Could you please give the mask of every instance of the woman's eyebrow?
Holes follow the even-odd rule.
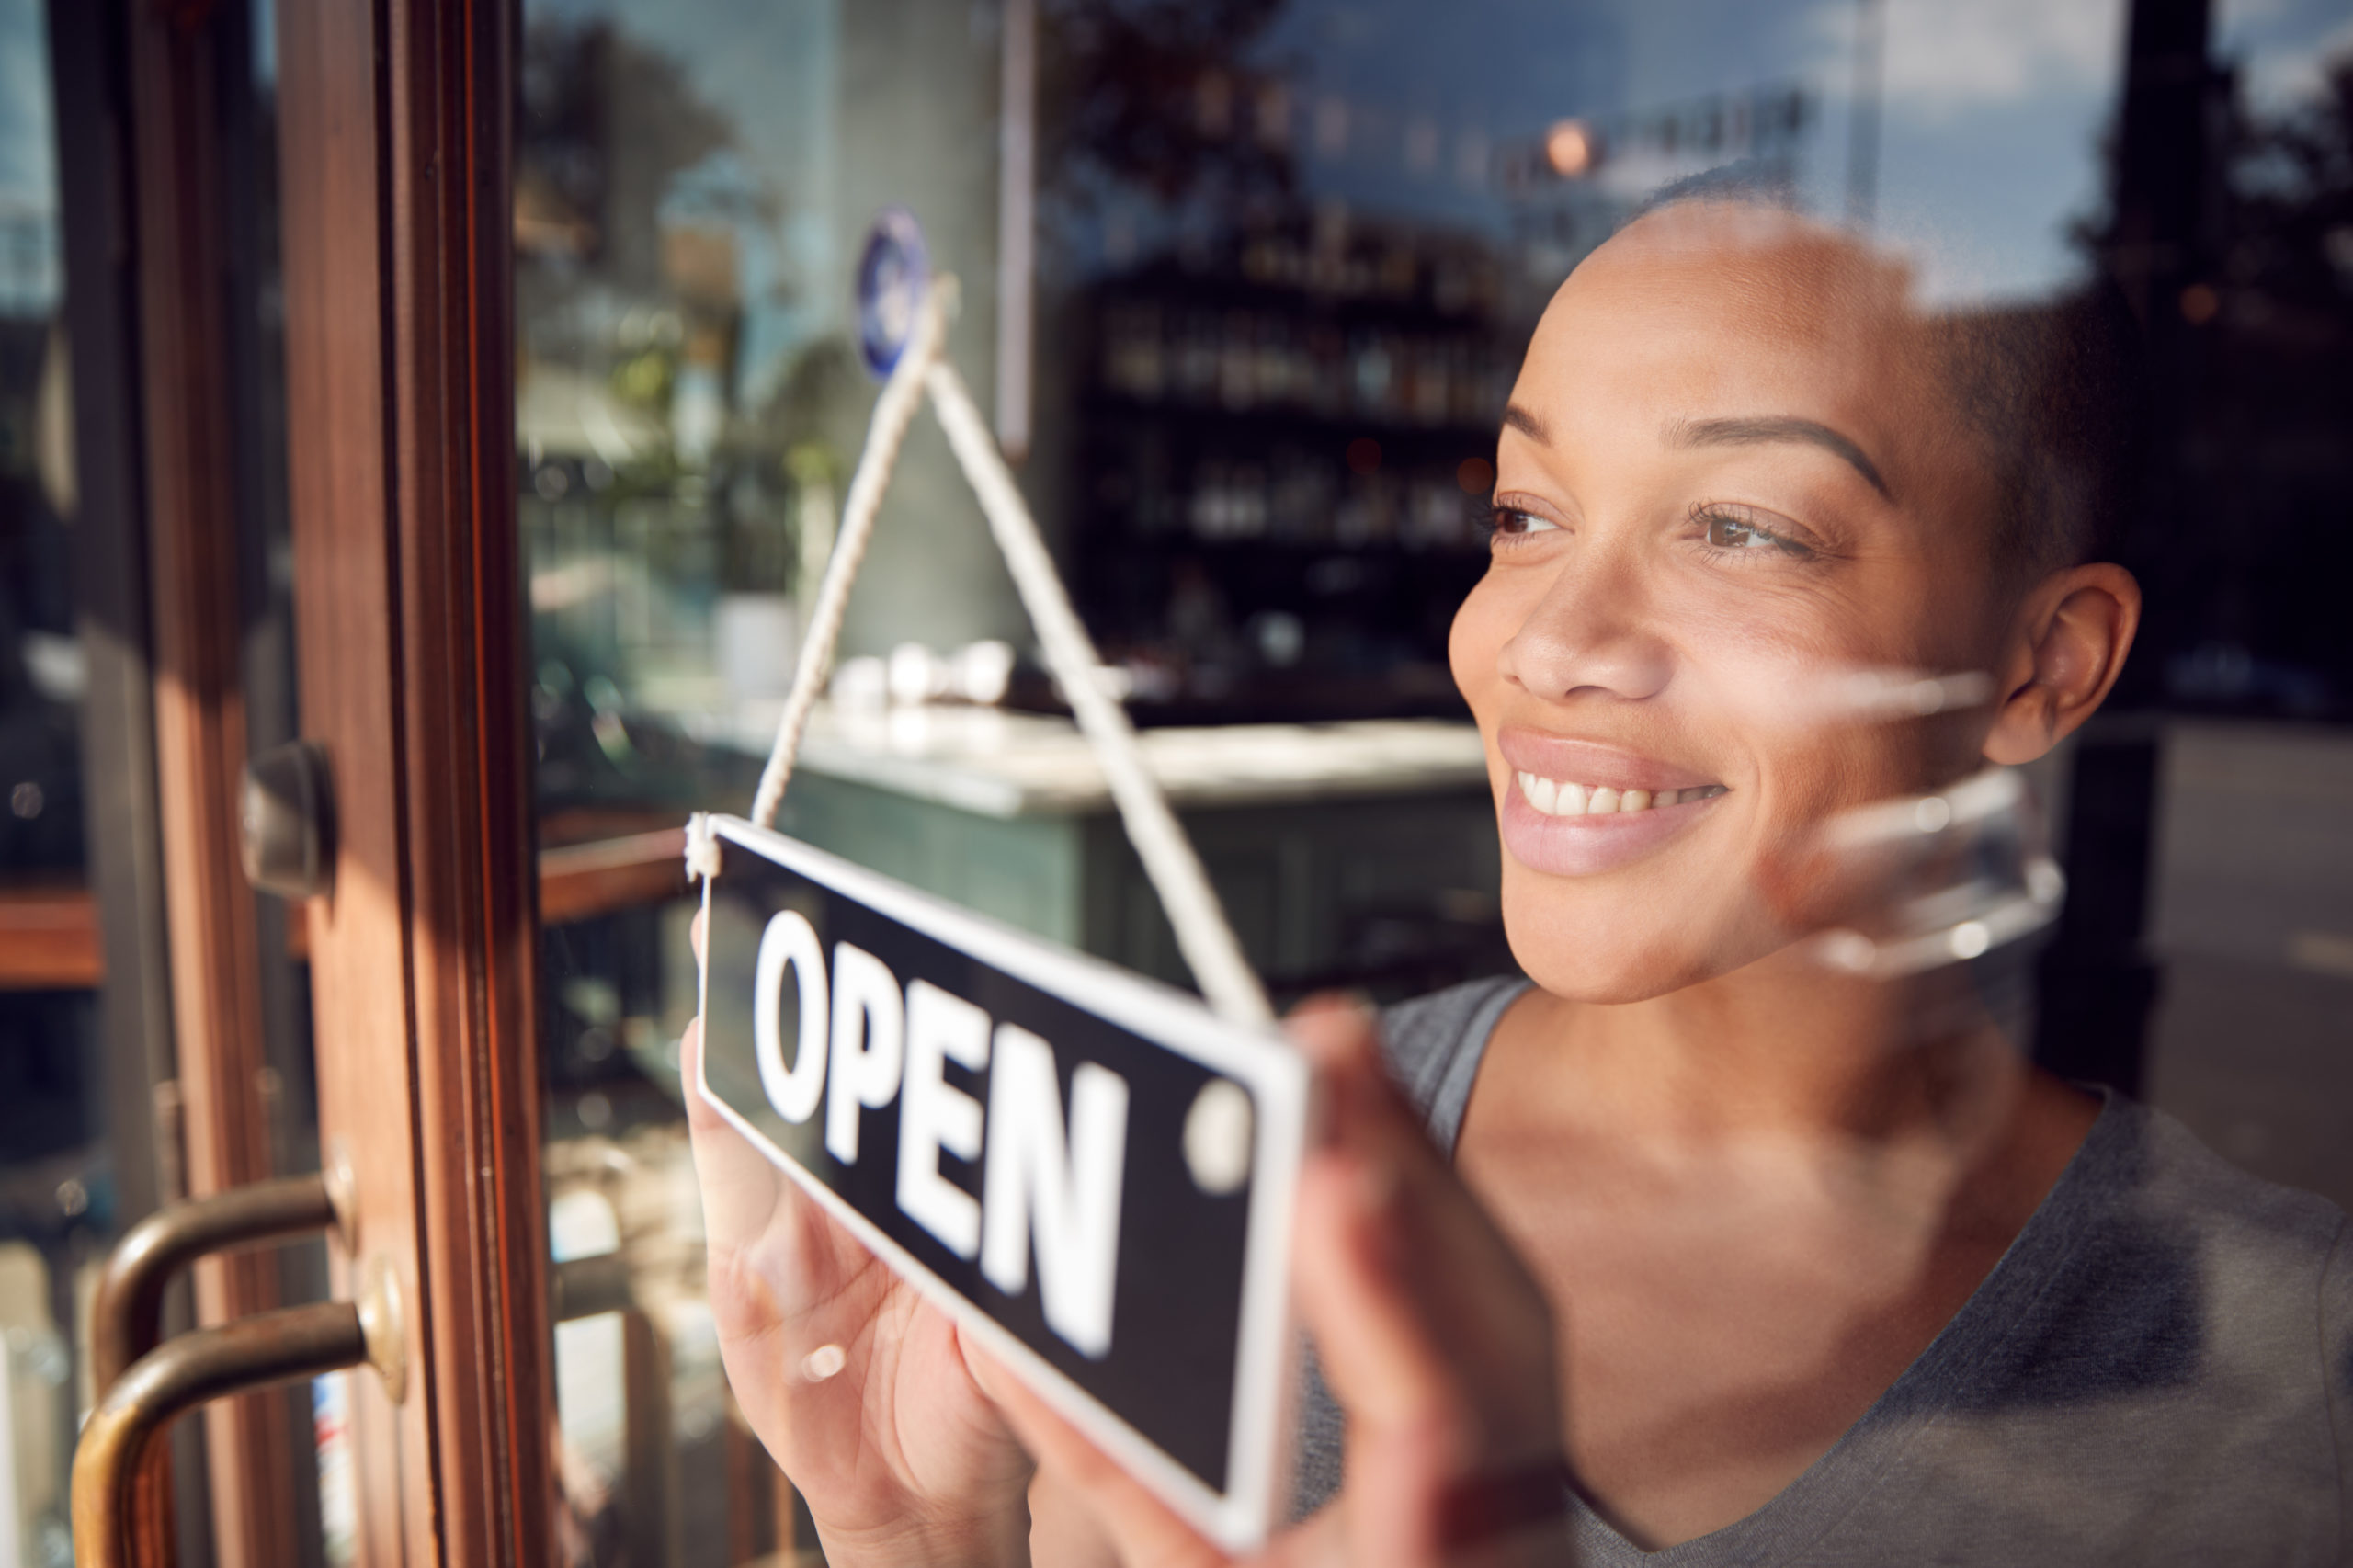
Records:
[[[1836,430],[1813,421],[1796,417],[1779,416],[1674,422],[1667,430],[1667,439],[1671,445],[1705,446],[1796,442],[1823,448],[1846,460],[1884,497],[1893,499],[1891,491],[1877,467],[1857,443]],[[1505,422],[1513,422],[1508,411]]]
[[[1518,429],[1542,445],[1552,445],[1551,430],[1539,416],[1528,409],[1515,403],[1507,405],[1502,416],[1502,425],[1506,427]]]

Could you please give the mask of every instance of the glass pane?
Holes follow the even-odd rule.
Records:
[[[108,773],[105,759],[150,756],[153,716],[131,696],[147,677],[143,493],[176,477],[142,472],[135,319],[109,315],[134,299],[138,256],[123,253],[136,187],[117,87],[127,72],[119,31],[85,13],[12,0],[0,5],[0,1563],[70,1562],[66,1488],[76,1430],[91,1406],[88,1308],[99,1269],[124,1227],[185,1190],[179,1101],[169,1065],[150,1062],[141,1019],[164,1019],[156,1044],[169,1052],[171,999],[164,974],[108,972],[108,931],[162,931],[161,889],[129,864],[153,845],[152,781]],[[216,454],[234,495],[243,613],[219,631],[244,654],[242,720],[256,748],[290,737],[294,702],[287,636],[287,562],[269,16],[236,3],[191,20],[217,54],[215,221],[223,265],[214,329],[226,360],[229,451]],[[263,1103],[266,1170],[317,1166],[305,979],[280,904],[259,901],[266,1060],[254,1089]],[[200,1433],[184,1424],[179,1439],[179,1551],[199,1564],[211,1554]],[[299,1441],[290,1484],[300,1562],[316,1562],[314,1460]],[[282,1298],[317,1300],[326,1290],[323,1244],[282,1252]],[[306,1391],[285,1395],[296,1432],[311,1425]],[[68,259],[66,232],[97,243]]]
[[[566,1487],[580,1559],[723,1560],[814,1544],[718,1377],[676,1065],[695,994],[685,885],[665,880],[684,811],[745,809],[876,396],[853,339],[852,272],[870,222],[901,206],[962,290],[949,354],[992,423],[1250,960],[1280,1003],[1341,987],[1389,1003],[1486,980],[1501,1032],[1421,1045],[1467,1054],[1453,1102],[1419,1107],[1586,1344],[1563,1350],[1576,1526],[1600,1558],[1753,1522],[1922,1366],[2016,1240],[2046,1233],[2122,1138],[2186,1153],[2176,1121],[2250,1174],[2351,1201],[2341,1047],[2353,953],[2347,730],[2353,656],[2336,612],[2352,278],[2345,34],[2323,5],[1631,4],[1412,6],[1400,0],[906,0],[872,4],[529,0],[517,116],[518,485],[531,572],[551,1142]],[[943,439],[920,417],[899,463],[779,824],[797,836],[1033,933],[1182,985],[1185,967]],[[2106,673],[2041,722],[2011,703],[2080,655]],[[1942,1060],[2000,1112],[1958,1134],[1923,1066]],[[2322,1268],[2327,1210],[2295,1198],[2302,1231],[2266,1267]],[[1711,1459],[1708,1433],[1756,1407],[1779,1447]],[[1675,1192],[1623,1227],[1577,1192]],[[2029,1471],[2039,1437],[1998,1421],[1968,1428]],[[1310,1440],[1307,1496],[1334,1483],[1335,1447]],[[1531,1169],[1533,1148],[1589,1151],[1590,1166]],[[2079,1261],[2065,1277],[2104,1300],[2120,1279]],[[2088,1306],[2052,1332],[2123,1333]],[[1899,1138],[1854,1106],[1909,1105]],[[1846,1059],[1786,1020],[1822,1017]],[[2151,1223],[2195,1252],[2179,1208]]]
[[[74,518],[76,507],[69,352],[64,328],[56,145],[44,8],[37,0],[9,0],[0,16],[0,1560],[60,1568],[71,1560],[65,1485],[77,1412],[73,1301],[93,1204],[106,1205],[92,961],[71,934],[88,929],[78,722],[85,673],[74,627]]]
[[[0,14],[0,41],[13,85],[0,119],[0,751],[6,811],[0,817],[0,873],[20,899],[37,886],[62,888],[74,882],[84,857],[77,717],[85,675],[75,635],[71,523],[76,508],[69,349],[63,327],[55,140],[42,6],[20,0]]]

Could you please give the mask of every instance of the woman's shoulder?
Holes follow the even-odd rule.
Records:
[[[2007,1256],[1912,1375],[1949,1434],[1938,1460],[1946,1499],[2029,1498],[2055,1477],[2097,1473],[2100,1492],[2154,1541],[2172,1530],[2184,1542],[2238,1539],[2250,1561],[2290,1561],[2290,1552],[2257,1543],[2340,1541],[2340,1504],[2353,1494],[2353,1232],[2343,1210],[2321,1196],[2256,1176],[2219,1157],[2177,1118],[2112,1094],[2074,1162]],[[2045,1528],[2029,1510],[2007,1514],[1994,1513],[2029,1534]],[[1987,1420],[1998,1422],[1998,1442],[1971,1446]]]
[[[2221,1158],[2173,1115],[2112,1096],[2067,1176],[2047,1202],[2048,1222],[2030,1227],[2053,1274],[2030,1316],[2045,1322],[2040,1352],[2063,1361],[2098,1340],[2097,1371],[2081,1366],[2068,1376],[2096,1385],[2150,1381],[2199,1387],[2220,1406],[2271,1414],[2314,1400],[2315,1432],[2353,1419],[2353,1227],[2343,1210],[2319,1194],[2263,1179]]]
[[[2189,1127],[2167,1112],[2114,1095],[2087,1142],[2085,1177],[2110,1202],[2143,1220],[2158,1221],[2177,1233],[2226,1244],[2243,1266],[2313,1269],[2353,1244],[2345,1211],[2323,1195],[2257,1176],[2215,1153]]]
[[[1478,979],[1384,1007],[1381,1015],[1383,1054],[1391,1075],[1423,1115],[1442,1144],[1450,1144],[1479,1062],[1497,1020],[1511,1003],[1529,988],[1529,983],[1517,974]]]

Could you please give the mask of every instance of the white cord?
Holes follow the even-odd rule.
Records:
[[[845,502],[841,526],[812,614],[776,739],[757,788],[750,819],[759,827],[772,826],[811,713],[827,681],[851,589],[871,538],[882,495],[921,397],[924,369],[938,356],[958,296],[955,278],[943,275],[926,290],[909,336],[873,409],[868,437]]]
[[[1097,756],[1126,830],[1170,918],[1179,948],[1213,1008],[1232,1019],[1253,1023],[1271,1022],[1273,1013],[1263,989],[1246,960],[1196,853],[1144,763],[1126,710],[1104,689],[1099,658],[1072,605],[1037,526],[955,368],[943,358],[930,364],[925,378],[936,413],[985,514],[1038,634],[1047,662]]]
[[[850,590],[872,533],[881,498],[922,392],[927,390],[944,431],[982,506],[1032,621],[1047,661],[1097,756],[1124,826],[1168,915],[1181,951],[1212,1008],[1236,1022],[1271,1022],[1273,1012],[1191,845],[1142,759],[1128,715],[1103,686],[1099,658],[1074,611],[1034,520],[958,373],[941,356],[947,319],[957,304],[957,280],[942,274],[927,289],[913,330],[876,404],[867,442],[846,500],[842,526],[817,598],[777,737],[755,801],[752,821],[772,826],[811,713],[830,669]],[[690,841],[690,867],[699,869]]]

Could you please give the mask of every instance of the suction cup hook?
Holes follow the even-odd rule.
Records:
[[[1817,954],[1835,970],[1887,981],[1974,959],[2050,926],[2060,915],[2066,880],[2048,851],[2044,822],[2022,777],[2010,768],[1989,768],[1939,793],[1881,802],[1848,812],[1832,824],[1827,841],[1834,851],[1876,865],[1885,882],[1880,930],[1829,930],[1818,939]]]
[[[903,207],[891,206],[880,212],[865,242],[858,270],[858,310],[860,349],[867,366],[877,378],[887,378],[897,363],[914,328],[916,312],[932,282],[928,253],[920,226],[912,213]]]

